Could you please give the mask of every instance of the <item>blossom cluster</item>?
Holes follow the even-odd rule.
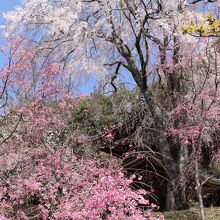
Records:
[[[36,214],[36,219],[71,219],[75,220],[94,219],[130,219],[134,220],[141,219],[160,219],[156,217],[152,217],[152,210],[154,206],[150,204],[145,198],[146,192],[143,190],[133,191],[130,186],[132,182],[132,178],[126,178],[119,166],[116,160],[108,161],[109,162],[96,158],[89,158],[83,159],[73,155],[71,156],[64,151],[60,150],[53,154],[43,155],[35,160],[35,164],[31,163],[31,167],[25,167],[22,173],[16,176],[10,176],[7,180],[0,183],[0,207],[2,215],[0,219],[33,219]]]

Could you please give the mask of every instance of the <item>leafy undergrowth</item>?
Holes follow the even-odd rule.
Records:
[[[200,220],[199,215],[199,210],[195,208],[189,210],[175,211],[169,212],[165,212],[161,213],[164,215],[165,220]],[[211,207],[209,208],[205,208],[205,219],[208,220],[219,220],[220,218],[220,207]]]

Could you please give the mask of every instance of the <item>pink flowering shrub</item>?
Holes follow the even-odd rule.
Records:
[[[92,219],[136,219],[159,219],[152,216],[152,210],[154,206],[151,206],[145,198],[146,193],[144,190],[134,191],[130,188],[132,178],[126,178],[121,170],[117,161],[113,160],[109,162],[95,158],[86,158],[84,159],[69,155],[63,151],[58,151],[54,154],[49,154],[35,160],[34,168],[29,174],[27,168],[23,172],[16,176],[11,176],[5,183],[1,182],[0,191],[0,209],[5,216],[0,219],[32,219],[35,214],[37,219],[73,219],[77,220]]]
[[[219,99],[220,95],[219,90],[216,86],[219,82],[214,76],[211,76],[203,86],[199,94],[192,94],[185,97],[185,103],[180,104],[174,109],[170,113],[172,123],[174,124],[167,129],[167,133],[171,138],[175,138],[181,142],[181,150],[185,156],[184,166],[182,166],[183,171],[183,175],[188,175],[187,179],[191,175],[195,173],[194,165],[193,165],[196,160],[199,164],[200,168],[203,172],[211,172],[216,176],[218,168],[213,172],[213,163],[219,166],[220,162],[219,137],[220,125],[220,114]]]
[[[73,98],[65,88],[66,82],[65,72],[60,71],[59,65],[53,64],[45,64],[38,68],[41,63],[40,58],[35,57],[31,50],[22,50],[17,54],[17,47],[23,39],[10,41],[9,63],[0,73],[0,89],[2,93],[1,98],[6,112],[1,119],[0,130],[0,220],[27,220],[31,219],[40,220],[88,220],[109,219],[113,220],[128,219],[136,220],[147,219],[159,219],[152,216],[152,211],[155,207],[146,200],[147,191],[141,190],[135,191],[131,189],[132,178],[128,178],[124,175],[118,162],[114,159],[105,159],[95,154],[87,140],[86,136],[73,124],[72,119],[73,111],[83,97]],[[113,136],[109,135],[107,139],[112,140]],[[5,85],[9,91],[6,95]]]
[[[68,120],[70,120],[71,112],[70,106],[74,107],[78,103],[68,97],[60,102],[56,101],[57,104],[46,104],[42,105],[40,101],[27,105],[20,106],[16,110],[17,115],[22,115],[22,119],[17,128],[12,134],[11,138],[3,143],[0,150],[0,220],[9,220],[16,219],[20,220],[39,219],[45,220],[50,219],[58,220],[69,219],[73,220],[88,219],[94,220],[103,219],[136,219],[159,219],[152,216],[152,211],[155,207],[146,200],[146,193],[144,190],[134,191],[131,188],[132,178],[126,178],[122,171],[118,162],[114,159],[103,159],[95,154],[86,142],[86,136],[68,127]],[[9,119],[16,120],[18,116],[12,114]],[[7,130],[7,126],[3,127]]]

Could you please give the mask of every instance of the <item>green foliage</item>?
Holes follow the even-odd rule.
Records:
[[[90,135],[94,135],[100,133],[106,126],[115,122],[115,120],[112,109],[112,104],[110,98],[111,97],[99,96],[95,102],[92,98],[87,98],[81,101],[80,102],[76,109],[73,111],[72,116],[72,124],[73,124],[80,130]]]
[[[72,120],[71,124],[75,126],[75,129],[78,129],[90,135],[94,135],[99,134],[107,127],[114,124],[114,125],[119,123],[125,121],[133,116],[138,112],[139,106],[139,101],[134,91],[123,90],[119,92],[110,96],[104,96],[99,94],[95,94],[80,101],[76,109],[72,113]]]
[[[203,22],[199,23],[195,23],[192,21],[187,25],[181,28],[183,34],[189,34],[201,36],[205,37],[214,36],[220,36],[220,21],[219,19],[215,19],[212,14],[208,13],[205,17]]]

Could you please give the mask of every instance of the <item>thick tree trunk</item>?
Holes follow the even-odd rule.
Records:
[[[170,180],[167,184],[167,193],[166,210],[174,210],[181,209],[185,208],[186,204],[185,193],[185,187],[180,184],[176,188],[176,181],[179,177],[179,166],[174,163],[174,159],[170,151],[170,145],[167,139],[166,132],[166,126],[164,125],[163,116],[157,111],[157,107],[155,103],[154,97],[150,90],[147,90],[146,75],[144,78],[136,67],[132,58],[123,52],[125,50],[121,47],[122,54],[128,63],[128,67],[141,92],[144,96],[146,103],[146,105],[154,121],[154,129],[158,132],[155,132],[154,136],[157,143],[157,147],[161,150],[159,150],[162,156],[163,164],[167,172],[167,175]],[[168,88],[175,92],[177,88]],[[174,87],[176,86],[176,82],[174,82]],[[176,105],[176,102],[172,104]],[[175,99],[175,96],[172,97]]]
[[[188,204],[186,199],[185,188],[179,181],[178,179],[179,175],[178,173],[174,173],[171,178],[170,182],[167,182],[166,197],[166,204],[165,208],[167,211],[174,210],[181,210],[186,209],[188,208]]]
[[[188,206],[185,191],[185,184],[180,183],[180,168],[179,163],[175,163],[172,155],[170,151],[170,144],[167,139],[166,135],[162,133],[158,139],[158,143],[161,149],[162,159],[162,161],[167,173],[167,178],[171,181],[167,181],[166,198],[166,207],[165,205],[166,210],[177,210],[186,209]]]
[[[159,152],[162,156],[162,162],[167,174],[167,178],[171,181],[167,181],[166,198],[166,210],[177,210],[186,209],[188,205],[187,204],[186,196],[185,191],[185,184],[181,184],[179,180],[180,176],[180,164],[175,162],[175,159],[171,153],[170,148],[171,150],[171,146],[168,140],[166,133],[166,128],[162,119],[162,116],[157,113],[155,109],[155,107],[154,100],[152,100],[152,96],[153,95],[144,93],[144,95],[148,108],[151,113],[153,118],[154,118],[154,122],[155,130],[158,131],[154,135],[159,151]],[[178,159],[180,160],[180,154]]]

